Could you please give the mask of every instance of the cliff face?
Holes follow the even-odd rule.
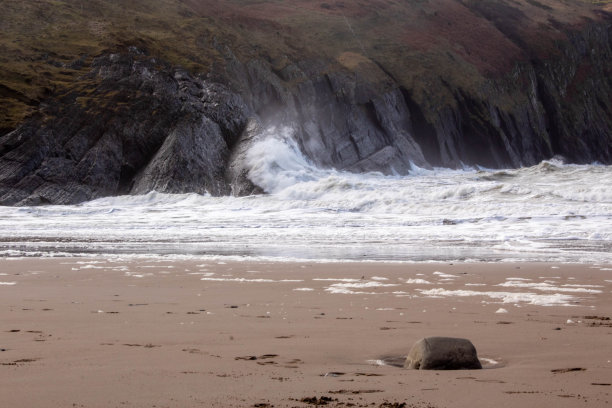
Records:
[[[143,55],[135,48],[126,53],[107,55],[94,59],[90,73],[81,81],[92,85],[68,93],[42,107],[40,114],[29,119],[20,127],[0,139],[0,202],[7,204],[73,203],[108,195],[145,193],[150,191],[211,193],[217,195],[228,194],[230,190],[224,180],[225,167],[229,156],[229,146],[245,126],[249,111],[239,96],[228,91],[225,87],[194,78],[184,71],[158,65],[155,59]]]
[[[84,56],[60,64],[72,78],[35,101],[4,91],[4,106],[27,106],[30,113],[13,130],[9,120],[2,124],[5,134],[0,137],[0,205],[18,205],[78,202],[107,195],[144,193],[149,191],[209,193],[215,195],[261,193],[249,180],[244,157],[249,147],[271,125],[288,125],[295,129],[294,136],[304,155],[316,164],[355,172],[370,171],[405,174],[413,167],[477,165],[488,167],[515,167],[533,164],[558,154],[570,161],[612,163],[612,20],[604,9],[583,9],[578,24],[544,2],[529,1],[513,7],[502,1],[448,1],[382,3],[378,16],[356,14],[360,9],[318,4],[316,13],[302,6],[324,28],[323,17],[346,23],[327,32],[327,42],[318,49],[305,45],[314,39],[300,36],[300,24],[276,10],[274,25],[263,24],[247,5],[234,11],[243,13],[224,18],[221,10],[220,22],[230,21],[248,32],[252,38],[225,31],[195,38],[211,61],[208,69],[186,69],[160,58],[154,43],[131,41],[141,46],[118,46],[117,52],[102,52],[95,59]],[[404,25],[401,33],[389,26],[374,26],[385,12],[397,14],[409,8],[418,15]],[[194,15],[202,14],[208,1],[185,2]],[[496,43],[469,43],[484,34],[490,35]],[[273,36],[279,37],[273,47],[263,48]],[[526,9],[541,13],[527,19]],[[422,21],[419,30],[410,25]]]

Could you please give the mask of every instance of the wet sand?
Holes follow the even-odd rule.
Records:
[[[612,267],[608,265],[518,264],[226,263],[154,259],[29,259],[0,260],[0,402],[7,407],[304,407],[312,406],[351,407],[580,407],[603,407],[612,405],[612,307]],[[470,338],[476,347],[486,369],[466,371],[409,371],[395,366],[419,338],[435,335]]]

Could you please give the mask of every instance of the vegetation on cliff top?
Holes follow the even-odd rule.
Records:
[[[358,73],[371,82],[390,76],[420,99],[418,93],[433,88],[445,88],[444,83],[468,89],[478,87],[485,79],[509,72],[518,61],[555,56],[554,42],[566,38],[566,33],[612,12],[612,1],[560,0],[371,0],[367,1],[307,0],[284,1],[266,0],[65,0],[0,0],[3,17],[0,23],[0,135],[14,128],[28,115],[36,111],[45,98],[80,86],[84,89],[95,84],[80,83],[94,56],[133,45],[170,64],[181,66],[193,72],[223,76],[226,50],[230,50],[239,60],[264,59],[279,70],[291,62],[313,59],[330,61],[328,69],[346,69]],[[442,90],[437,96],[444,98]]]

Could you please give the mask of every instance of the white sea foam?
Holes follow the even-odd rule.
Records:
[[[153,276],[153,274],[152,273],[142,274],[130,272],[129,271],[124,273],[124,275],[128,277],[141,278],[143,278],[147,276]]]
[[[203,281],[224,282],[252,283],[292,283],[303,282],[303,280],[299,280],[285,279],[281,280],[265,279],[258,279],[236,278],[218,278],[204,277],[199,280]]]
[[[526,303],[541,306],[568,306],[576,299],[571,295],[555,293],[546,295],[534,293],[508,292],[485,291],[453,290],[449,290],[441,288],[427,290],[421,289],[416,289],[422,294],[431,297],[471,297],[478,296],[487,297],[501,301],[503,303]]]
[[[77,267],[76,270],[97,269],[107,269],[107,267],[105,266],[101,266],[90,264],[86,264],[82,266],[81,265],[78,269]]]
[[[12,286],[17,284],[17,282],[0,282],[0,285],[8,286]]]
[[[347,288],[339,287],[329,287],[325,289],[325,291],[332,294],[349,294],[353,295],[357,294],[362,295],[375,295],[379,293],[373,292],[358,291]]]
[[[594,289],[587,287],[590,285],[571,285],[555,286],[545,282],[539,283],[528,283],[521,281],[508,281],[501,284],[495,286],[508,287],[526,288],[533,289],[542,291],[555,292],[568,292],[585,293],[589,293],[593,294],[603,292],[600,290]]]
[[[407,279],[406,278],[405,283],[410,284],[429,285],[430,285],[433,283],[424,279],[417,278],[415,279]]]
[[[208,195],[151,193],[139,196],[110,197],[70,206],[0,207],[0,256],[55,256],[100,254],[198,256],[219,262],[230,260],[328,260],[441,261],[464,260],[491,261],[612,262],[612,166],[590,165],[565,165],[556,161],[548,161],[532,167],[512,170],[448,169],[416,169],[407,176],[386,176],[379,173],[355,174],[317,166],[302,155],[289,127],[267,128],[246,156],[250,177],[269,194],[249,197],[213,197]]]
[[[322,281],[341,282],[360,282],[363,281],[359,279],[345,278],[314,278],[313,281]]]
[[[160,269],[162,268],[173,269],[176,267],[173,265],[164,266],[154,265],[138,265],[137,268],[148,268]]]
[[[385,287],[389,287],[400,286],[396,284],[388,284],[382,283],[375,281],[366,281],[368,282],[350,283],[338,283],[330,285],[330,287],[341,288],[366,288]]]
[[[484,362],[489,365],[498,365],[499,363],[499,362],[493,359],[483,357],[479,357],[479,361],[480,360]]]
[[[441,278],[446,279],[453,279],[458,277],[455,275],[445,273],[437,271],[432,273],[434,274],[432,275],[436,275]]]
[[[354,290],[357,289],[377,288],[382,287],[392,287],[399,286],[398,284],[394,284],[382,283],[378,281],[363,281],[361,282],[335,283],[326,288],[325,291],[334,294],[378,294],[378,292],[366,292],[359,290]]]

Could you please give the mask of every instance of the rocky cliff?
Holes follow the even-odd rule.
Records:
[[[145,11],[139,11],[139,24],[149,31],[130,29],[121,39],[91,34],[91,11],[78,9],[77,2],[61,2],[74,16],[87,16],[88,35],[78,36],[80,44],[93,35],[88,51],[96,55],[68,52],[81,49],[46,39],[49,51],[28,44],[29,69],[20,71],[4,59],[0,64],[6,74],[0,84],[3,113],[0,129],[0,205],[75,203],[107,195],[145,193],[152,190],[175,193],[248,194],[262,192],[249,180],[245,154],[269,126],[291,126],[302,153],[315,164],[356,172],[407,173],[414,167],[478,165],[495,168],[526,166],[559,154],[569,161],[612,163],[612,16],[610,6],[586,4],[577,0],[561,2],[531,0],[512,2],[486,0],[376,1],[366,3],[299,1],[291,7],[278,2],[160,1],[153,2],[153,10],[173,10],[184,25],[176,29],[157,27],[153,37]],[[96,30],[120,27],[121,16],[109,17],[113,0],[92,2],[112,20],[93,26]],[[177,32],[192,39],[179,46],[158,33]],[[57,6],[44,1],[38,4],[53,16]],[[63,14],[56,14],[51,33],[57,32]],[[13,35],[16,27],[0,28]],[[137,10],[138,1],[127,3]],[[9,55],[15,50],[3,44]],[[17,3],[6,1],[8,10]],[[62,54],[52,50],[61,45]]]

